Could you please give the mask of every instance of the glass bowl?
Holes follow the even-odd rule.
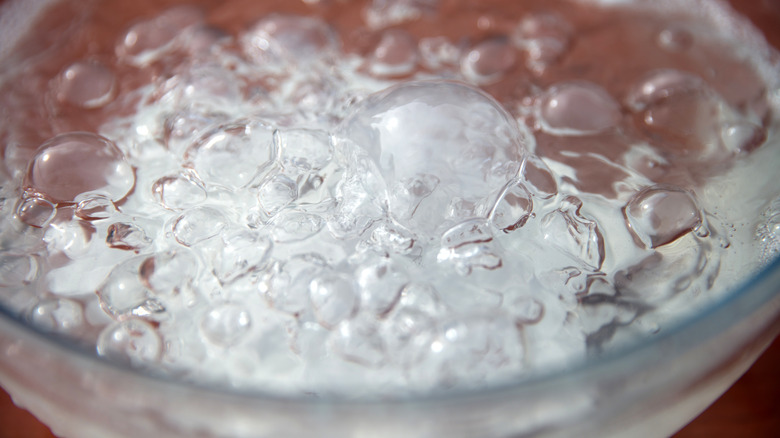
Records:
[[[775,259],[726,293],[656,335],[608,351],[591,359],[514,382],[505,382],[476,389],[456,389],[424,395],[346,398],[341,396],[303,397],[253,390],[246,391],[178,382],[112,363],[80,347],[32,327],[23,317],[0,306],[0,382],[17,404],[32,412],[58,435],[71,438],[150,437],[290,437],[307,436],[340,437],[445,437],[669,436],[695,417],[742,375],[780,331],[780,260]],[[7,58],[7,49],[25,29],[38,8],[50,2],[7,1],[2,5],[0,58]],[[776,197],[780,191],[777,184],[766,192]]]

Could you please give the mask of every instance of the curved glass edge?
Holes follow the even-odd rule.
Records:
[[[0,318],[6,320],[43,343],[62,350],[64,354],[74,355],[99,367],[105,367],[157,385],[162,384],[189,390],[204,391],[224,396],[258,399],[268,402],[293,403],[317,405],[325,404],[350,405],[381,405],[418,403],[422,404],[496,396],[526,392],[535,392],[564,379],[576,380],[605,369],[618,369],[622,363],[632,363],[640,356],[651,354],[657,347],[673,340],[672,350],[667,354],[680,353],[693,346],[716,337],[759,309],[773,298],[780,296],[780,257],[777,257],[755,275],[716,301],[672,325],[668,329],[648,337],[642,337],[593,357],[575,361],[548,372],[532,373],[521,378],[494,382],[475,388],[456,388],[445,390],[434,390],[426,393],[371,396],[324,395],[318,399],[295,394],[249,389],[245,390],[174,379],[162,374],[148,372],[106,360],[87,348],[63,337],[57,337],[26,322],[22,315],[13,314],[0,304]],[[719,330],[708,330],[711,326],[721,327]]]

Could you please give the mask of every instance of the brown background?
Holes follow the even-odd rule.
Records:
[[[780,339],[777,339],[749,371],[723,396],[701,415],[676,435],[675,438],[689,438],[700,437],[715,438],[738,437],[780,437]],[[31,414],[14,406],[7,393],[0,391],[0,438],[50,438],[54,437],[47,427],[36,420]],[[756,24],[765,31],[768,40],[776,47],[780,47],[780,0],[730,0],[734,6],[753,19]]]

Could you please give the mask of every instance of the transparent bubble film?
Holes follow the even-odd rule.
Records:
[[[713,302],[775,258],[780,249],[780,143],[777,139],[779,88],[775,55],[755,32],[721,4],[709,1],[657,2],[542,1],[471,3],[452,0],[321,2],[122,2],[120,27],[100,21],[117,13],[115,2],[95,3],[55,46],[36,54],[16,51],[23,67],[3,66],[0,96],[3,166],[0,181],[0,304],[43,331],[78,342],[107,360],[189,382],[310,396],[411,394],[496,384],[562,368],[627,344],[656,336]]]

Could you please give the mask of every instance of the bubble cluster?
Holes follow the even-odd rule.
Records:
[[[553,1],[539,8],[507,7],[506,14],[478,14],[445,0],[374,0],[356,3],[352,15],[343,16],[345,2],[308,2],[241,19],[242,26],[219,28],[230,8],[177,6],[123,25],[107,54],[65,61],[45,83],[47,118],[57,123],[31,151],[12,141],[24,136],[10,129],[6,158],[30,157],[28,166],[1,186],[0,303],[15,309],[40,330],[93,342],[96,354],[108,360],[192,381],[317,395],[410,392],[476,386],[530,375],[663,329],[669,315],[683,315],[696,297],[722,290],[721,264],[733,257],[724,228],[734,215],[715,200],[727,191],[710,180],[771,148],[773,112],[766,97],[723,82],[752,73],[710,56],[723,46],[682,17],[660,26],[642,26],[645,11],[632,16],[618,7]],[[745,228],[761,245],[760,263],[768,263],[779,251],[777,201],[765,206]],[[617,41],[616,54],[601,53],[604,34]],[[623,26],[641,35],[644,46],[620,33]],[[58,115],[83,115],[78,124]],[[585,19],[604,13],[606,20]]]

